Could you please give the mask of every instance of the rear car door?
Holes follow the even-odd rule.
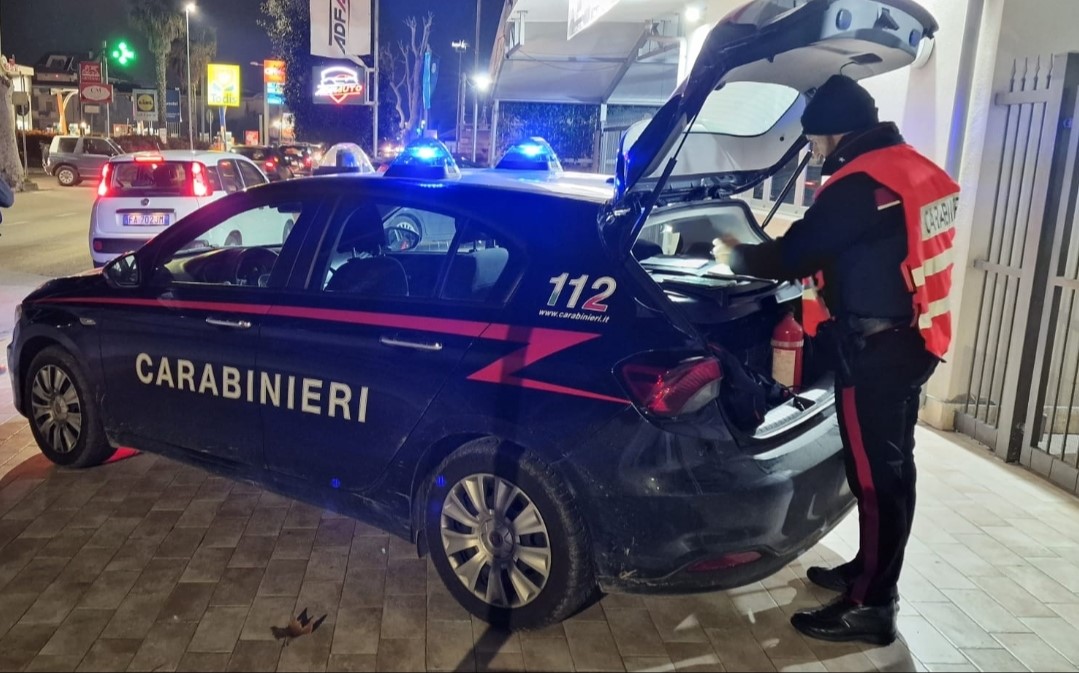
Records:
[[[145,282],[134,294],[109,301],[116,306],[102,326],[102,360],[107,388],[106,403],[107,427],[135,446],[150,444],[202,452],[237,463],[261,464],[260,407],[270,401],[260,395],[261,378],[256,370],[261,322],[283,287],[307,230],[319,224],[321,197],[265,194],[232,197],[200,211],[138,253]],[[249,236],[242,246],[220,247],[210,244],[241,225]],[[298,223],[282,241],[283,224],[291,219]]]
[[[475,339],[485,329],[496,310],[483,301],[503,290],[499,283],[513,268],[506,250],[477,251],[456,276],[446,271],[454,246],[454,234],[423,239],[410,229],[392,227],[393,214],[405,207],[425,232],[454,232],[460,239],[473,225],[467,218],[407,197],[358,193],[341,198],[309,277],[264,319],[260,360],[267,367],[296,379],[296,413],[264,415],[268,467],[287,474],[309,476],[328,485],[351,491],[364,490],[382,474]],[[449,281],[451,295],[463,297],[467,306],[439,299],[440,289]]]

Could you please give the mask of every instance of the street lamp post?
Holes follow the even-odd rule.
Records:
[[[194,150],[193,136],[194,120],[193,115],[192,92],[191,59],[190,18],[191,13],[197,10],[197,6],[193,3],[188,3],[185,7],[186,37],[187,39],[187,88],[188,110],[189,144],[189,149]]]
[[[463,55],[467,51],[469,46],[467,41],[460,40],[452,42],[452,47],[459,55],[459,78],[458,95],[456,113],[456,120],[455,135],[458,151],[460,153],[460,146],[464,113],[463,102],[466,78],[463,69]]]
[[[472,78],[474,104],[473,109],[473,131],[472,154],[472,162],[475,163],[477,159],[477,153],[479,130],[478,126],[479,114],[479,98],[481,94],[486,92],[491,87],[491,77],[486,73],[475,73]],[[493,151],[494,139],[492,138],[490,142],[489,154]]]

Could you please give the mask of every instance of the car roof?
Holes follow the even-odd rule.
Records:
[[[137,155],[148,155],[160,156],[166,161],[196,161],[213,163],[225,159],[241,159],[247,162],[247,158],[239,154],[231,152],[210,151],[172,150],[154,151],[150,150],[121,155],[112,158],[110,162],[133,162]]]
[[[428,187],[435,185],[448,190],[479,188],[503,192],[509,191],[522,192],[548,197],[568,199],[598,205],[606,204],[613,197],[613,185],[607,183],[607,176],[587,174],[573,174],[558,176],[545,176],[541,180],[536,173],[499,170],[495,169],[464,170],[459,178],[440,180],[425,180],[397,177],[389,177],[376,173],[363,174],[345,173],[317,176],[301,180],[278,183],[278,188],[303,189],[305,185],[324,187],[343,184],[347,181],[370,180],[373,187],[385,187],[407,191],[417,187]]]

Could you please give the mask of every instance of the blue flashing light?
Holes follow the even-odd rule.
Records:
[[[515,144],[508,148],[495,168],[504,170],[535,171],[561,173],[563,168],[555,151],[545,139],[538,137],[534,137],[525,141]]]
[[[909,36],[909,43],[911,46],[916,48],[923,36],[922,31],[918,30],[912,30]]]
[[[438,140],[427,138],[415,141],[402,151],[386,171],[384,176],[391,177],[399,177],[432,180],[441,180],[460,176],[460,169],[447,147]]]
[[[520,146],[520,150],[525,156],[532,157],[537,157],[543,154],[544,150],[542,146],[531,144],[525,144]]]
[[[341,485],[341,480],[335,477],[331,479],[331,487],[334,489],[339,489]]]
[[[438,488],[444,488],[446,484],[446,480],[445,476],[440,474],[436,478],[435,483]]]

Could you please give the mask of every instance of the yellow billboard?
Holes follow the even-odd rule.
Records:
[[[209,106],[218,107],[239,107],[241,98],[240,77],[240,65],[220,64],[210,63],[208,67],[207,92]]]

